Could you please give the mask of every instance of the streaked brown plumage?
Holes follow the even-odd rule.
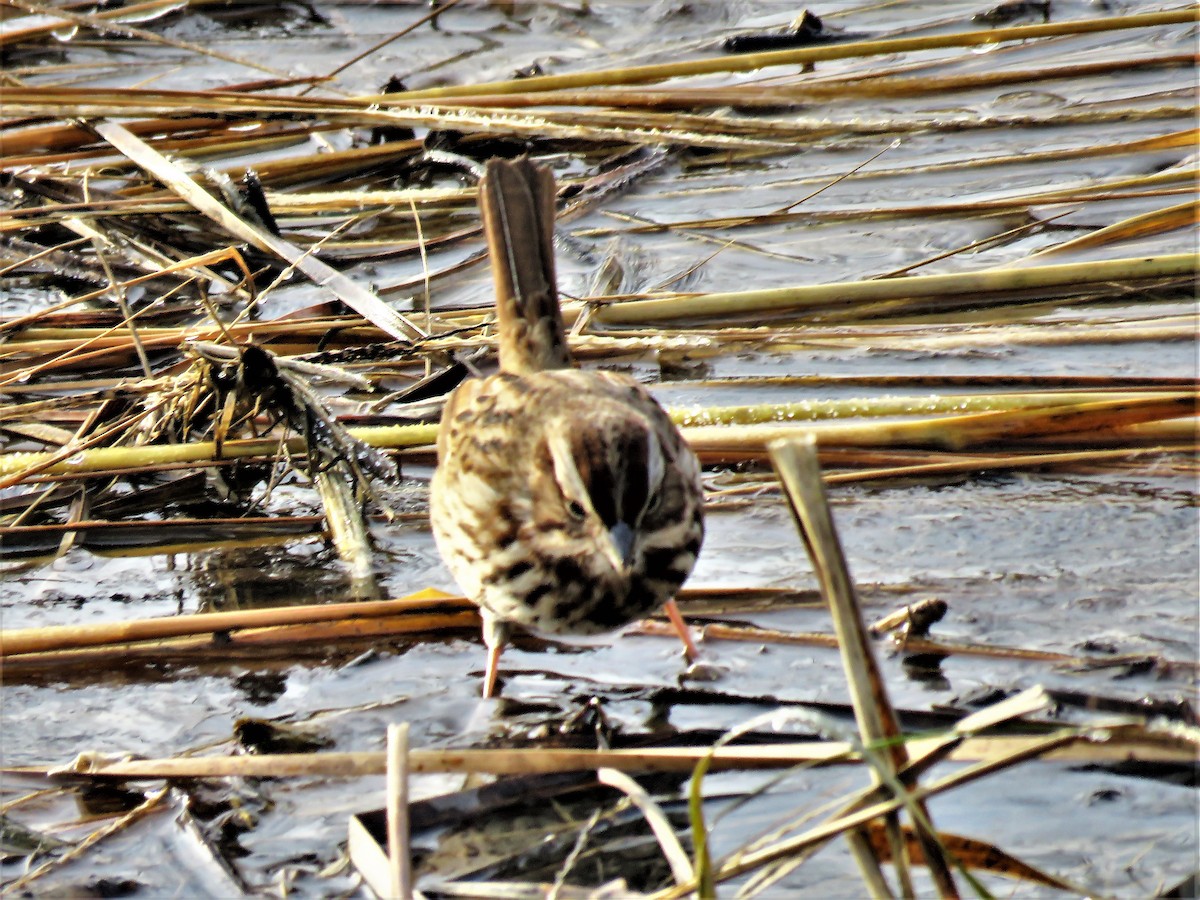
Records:
[[[480,606],[489,653],[483,696],[494,694],[497,665],[512,623],[553,635],[584,635],[613,630],[665,607],[692,656],[696,652],[672,598],[692,570],[704,535],[699,464],[666,413],[636,381],[622,374],[572,369],[558,304],[552,243],[555,189],[550,170],[523,159],[490,162],[480,185],[480,202],[495,281],[501,372],[461,384],[446,403],[438,436],[438,466],[431,488],[431,518],[439,550],[464,593]]]

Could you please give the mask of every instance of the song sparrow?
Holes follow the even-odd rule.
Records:
[[[665,607],[691,658],[697,652],[672,598],[691,572],[703,539],[703,500],[698,461],[662,408],[634,379],[618,373],[573,370],[558,303],[552,240],[555,192],[551,171],[524,159],[489,162],[479,186],[481,210],[491,258],[499,335],[500,373],[462,383],[448,399],[440,425],[437,469],[431,488],[431,519],[438,548],[461,588],[480,607],[488,653],[483,696],[494,695],[498,662],[513,623],[549,635],[586,635],[616,629]]]

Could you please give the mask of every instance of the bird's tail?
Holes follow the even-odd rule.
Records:
[[[524,157],[511,161],[489,160],[479,186],[482,219],[488,245],[495,288],[501,370],[518,374],[570,366],[571,362],[558,301],[552,237],[555,217],[555,186],[552,171]]]

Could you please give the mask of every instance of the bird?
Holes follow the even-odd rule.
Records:
[[[602,634],[664,609],[692,661],[698,652],[673,598],[695,566],[705,533],[700,463],[667,413],[638,381],[622,373],[573,367],[558,299],[553,242],[556,190],[552,171],[524,156],[511,160],[489,159],[479,183],[479,202],[494,284],[499,372],[462,381],[447,399],[439,425],[436,468],[430,485],[430,519],[438,550],[463,593],[479,607],[487,656],[482,696],[495,697],[500,657],[514,626],[552,638]]]

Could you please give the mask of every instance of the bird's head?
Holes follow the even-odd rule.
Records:
[[[655,431],[644,417],[631,413],[620,417],[607,417],[591,422],[573,421],[570,426],[551,429],[547,437],[546,446],[552,465],[559,506],[569,532],[591,543],[594,550],[610,563],[616,573],[626,576],[637,563],[644,522],[662,503],[665,467],[664,452]]]

